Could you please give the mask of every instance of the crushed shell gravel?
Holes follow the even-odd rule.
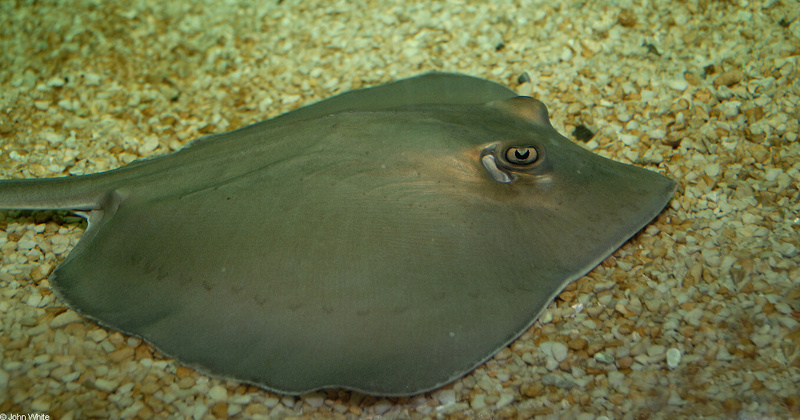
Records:
[[[231,381],[209,378],[160,355],[144,343],[80,318],[52,295],[47,278],[83,232],[79,219],[63,213],[7,211],[0,225],[0,413],[48,413],[54,418],[318,418],[517,418],[552,415],[567,418],[800,417],[800,243],[800,143],[798,139],[800,8],[797,2],[775,0],[720,2],[705,0],[632,2],[466,1],[251,1],[236,0],[95,2],[84,0],[0,1],[0,40],[5,58],[0,70],[0,170],[5,178],[75,175],[116,168],[140,158],[174,151],[200,135],[233,129],[351,89],[434,70],[463,72],[498,81],[548,104],[555,127],[567,136],[583,125],[595,134],[583,145],[604,156],[658,170],[681,182],[678,194],[659,218],[585,277],[569,286],[530,330],[474,372],[438,391],[410,398],[378,398],[337,390],[297,397],[280,396]]]

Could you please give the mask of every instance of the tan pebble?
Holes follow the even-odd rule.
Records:
[[[196,384],[194,378],[190,377],[187,376],[180,379],[177,384],[179,388],[183,389],[187,389],[192,387]]]
[[[667,248],[662,246],[657,246],[652,249],[651,255],[655,258],[663,257],[666,256],[667,252]]]
[[[191,369],[183,366],[178,366],[176,370],[176,376],[180,378],[186,377],[191,375],[195,372]]]
[[[153,382],[149,382],[151,383],[146,383],[141,386],[140,389],[141,393],[146,394],[152,394],[156,392],[160,387],[157,383]]]
[[[218,402],[218,403],[214,405],[211,409],[211,414],[218,418],[227,418],[228,416],[228,404],[225,402]]]
[[[131,347],[123,347],[109,354],[108,357],[112,362],[118,363],[128,359],[132,358],[135,350]]]
[[[800,412],[800,395],[791,395],[785,399],[786,405],[788,409],[792,412],[796,412],[794,413]]]
[[[764,386],[762,382],[758,380],[754,380],[751,384],[750,389],[755,392],[763,390]]]
[[[762,119],[765,115],[762,107],[756,106],[757,107],[750,108],[742,112],[748,118],[748,123],[752,124]]]
[[[747,282],[742,288],[740,292],[740,293],[745,294],[751,293],[754,292],[755,288],[752,282]]]
[[[620,358],[616,361],[619,368],[621,369],[625,369],[630,368],[634,360],[631,356],[626,356],[621,358]]]
[[[568,347],[573,350],[581,350],[587,347],[588,343],[588,341],[582,338],[577,338],[570,340],[568,343]]]
[[[617,303],[614,309],[621,314],[626,317],[631,317],[629,316],[635,315],[633,313],[626,308],[626,306],[620,303]]]
[[[75,337],[75,339],[83,339],[86,335],[88,331],[88,326],[83,323],[75,323],[68,325],[64,328],[63,332],[71,337]]]
[[[53,269],[53,264],[41,264],[43,265],[36,266],[31,272],[30,276],[31,280],[37,283],[46,278],[50,273]]]
[[[610,396],[608,399],[612,403],[617,406],[621,405],[628,397],[627,395],[619,393]]]
[[[154,413],[153,409],[146,405],[143,407],[137,413],[137,418],[152,418],[154,417]]]
[[[544,390],[544,386],[539,383],[534,383],[532,384],[523,384],[521,387],[521,391],[525,396],[532,397],[536,397],[542,394]]]
[[[619,326],[618,331],[620,334],[627,335],[632,333],[634,329],[634,325],[630,323],[623,323]]]
[[[594,367],[587,367],[585,370],[587,374],[594,375],[606,374],[606,371],[602,369]]]
[[[547,398],[550,402],[554,403],[558,403],[564,399],[564,397],[561,392],[556,392],[554,393],[548,393]]]
[[[125,341],[125,337],[120,333],[115,331],[109,334],[109,338],[108,338],[110,342],[116,345],[118,345],[124,342]]]
[[[501,351],[497,353],[494,357],[495,360],[504,360],[510,357],[513,353],[509,348],[505,347]]]
[[[772,315],[775,311],[775,306],[771,303],[767,303],[763,305],[762,311],[763,313],[768,315]]]
[[[600,343],[590,343],[587,348],[587,352],[589,355],[593,355],[599,351],[604,347],[604,344]]]
[[[714,97],[713,93],[706,88],[701,88],[696,91],[695,96],[696,100],[703,103],[708,104],[712,103],[715,97]],[[698,109],[703,109],[701,108],[695,108]]]
[[[153,357],[151,349],[149,345],[143,343],[136,347],[135,352],[135,360],[152,359]]]
[[[618,21],[621,26],[628,28],[634,27],[636,25],[637,21],[634,13],[624,8],[618,15]]]
[[[731,399],[728,399],[723,402],[723,406],[726,412],[729,413],[734,414],[738,412],[741,408],[741,403],[738,399],[734,398],[729,398]]]
[[[713,83],[715,87],[726,86],[730,87],[738,83],[744,79],[744,73],[740,70],[736,69],[724,73],[719,76],[715,79]]]

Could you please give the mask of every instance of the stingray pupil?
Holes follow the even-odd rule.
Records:
[[[516,165],[529,165],[533,163],[537,160],[537,151],[532,147],[510,147],[505,151],[506,159],[510,164]]]

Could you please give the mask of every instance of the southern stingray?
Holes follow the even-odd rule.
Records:
[[[495,83],[462,75],[434,73],[346,93],[235,131],[200,138],[176,153],[141,161],[103,173],[63,178],[0,181],[0,209],[66,209],[81,212],[90,222],[80,241],[51,276],[52,289],[69,307],[104,326],[141,337],[166,354],[200,370],[292,395],[324,388],[343,388],[376,395],[401,396],[416,394],[447,384],[472,370],[523,333],[567,284],[587,273],[660,213],[672,196],[677,183],[660,174],[600,157],[569,141],[552,128],[545,105]]]

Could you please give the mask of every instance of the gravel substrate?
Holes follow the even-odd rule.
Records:
[[[209,378],[160,355],[141,340],[99,327],[66,308],[51,292],[47,277],[82,235],[83,225],[67,213],[6,211],[0,231],[0,414],[46,413],[57,419],[100,417],[277,418],[516,418],[533,416],[575,418],[800,418],[800,143],[798,139],[800,108],[800,5],[795,0],[733,1],[438,1],[238,0],[105,2],[92,0],[36,1],[4,0],[0,2],[0,169],[4,178],[77,175],[115,168],[141,158],[171,152],[203,134],[227,131],[351,89],[431,71],[461,72],[497,81],[547,103],[554,126],[569,138],[582,125],[595,134],[584,146],[603,156],[657,170],[679,181],[680,189],[663,215],[586,276],[569,286],[523,336],[466,377],[437,391],[412,398],[377,398],[336,390],[289,398],[231,381]]]

